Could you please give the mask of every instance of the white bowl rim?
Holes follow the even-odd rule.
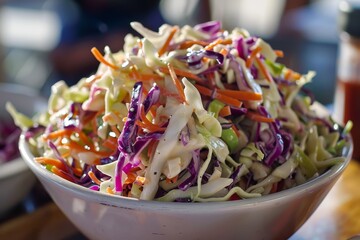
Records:
[[[35,174],[47,179],[73,192],[77,195],[83,196],[85,199],[95,201],[101,204],[132,209],[152,210],[153,209],[170,209],[174,210],[189,209],[192,211],[212,211],[215,209],[208,207],[216,205],[216,209],[238,207],[249,207],[263,203],[279,200],[289,196],[296,197],[308,191],[311,191],[318,186],[324,185],[333,178],[337,178],[344,170],[350,162],[353,149],[353,144],[351,136],[350,139],[350,146],[344,152],[345,161],[343,163],[332,166],[329,170],[312,180],[298,186],[275,193],[263,196],[257,198],[236,200],[232,201],[212,202],[188,202],[184,203],[180,202],[166,202],[142,200],[120,196],[116,196],[104,193],[94,191],[66,180],[48,171],[40,164],[34,161],[33,156],[30,150],[23,134],[22,133],[19,143],[19,148],[23,158]]]

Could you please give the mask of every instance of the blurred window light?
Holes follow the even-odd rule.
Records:
[[[282,17],[286,1],[284,0],[225,0],[221,1],[211,0],[212,18],[218,20],[222,21],[224,28],[229,29],[236,27],[242,27],[248,30],[253,35],[257,35],[263,37],[271,37],[277,32],[281,18]]]
[[[160,10],[163,16],[168,22],[177,24],[181,25],[190,24],[195,24],[197,23],[192,23],[192,14],[193,14],[196,7],[199,2],[199,0],[162,0],[160,3]]]
[[[263,37],[271,37],[277,32],[284,9],[286,0],[208,0],[210,5],[210,10],[211,20],[217,20],[221,21],[224,28],[229,30],[238,27],[246,28],[252,35],[257,35]],[[198,23],[193,22],[196,7],[200,2],[206,0],[162,0],[160,4],[160,9],[164,17],[168,22],[181,25],[188,24],[193,25]]]
[[[56,13],[45,10],[28,9],[3,6],[5,7],[0,8],[0,40],[2,45],[6,47],[21,48],[42,51],[47,51],[53,49],[58,43],[60,39],[61,23]]]

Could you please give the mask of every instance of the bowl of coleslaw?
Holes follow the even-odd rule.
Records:
[[[20,111],[31,116],[40,111],[46,110],[46,101],[40,98],[34,90],[15,84],[6,84],[2,83],[0,86],[0,110],[1,114],[0,119],[0,190],[0,214],[5,212],[20,202],[29,192],[36,180],[35,175],[30,170],[21,157],[18,148],[18,143],[21,132],[21,129],[14,124],[13,120],[6,110],[5,107],[7,101],[11,101]]]
[[[100,64],[96,72],[70,87],[62,80],[52,86],[47,111],[37,120],[23,123],[15,109],[12,114],[17,123],[24,128],[19,145],[21,154],[55,202],[65,214],[88,238],[95,239],[133,238],[160,239],[214,239],[218,238],[273,239],[287,239],[307,220],[323,199],[349,163],[352,154],[351,121],[344,126],[334,121],[323,106],[315,101],[313,96],[304,86],[314,77],[314,73],[301,74],[276,61],[284,52],[275,50],[261,38],[250,35],[246,30],[238,28],[228,31],[221,28],[221,22],[214,21],[185,27],[162,25],[157,33],[136,22],[130,23],[140,36],[126,35],[124,49],[114,54],[107,46],[103,55],[96,47],[90,50]]]

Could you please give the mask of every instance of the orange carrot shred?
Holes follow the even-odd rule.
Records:
[[[168,178],[166,178],[166,182],[169,183],[175,183],[178,179],[178,175],[174,176],[176,177]]]
[[[73,182],[73,179],[71,178],[67,175],[60,169],[55,166],[52,166],[51,168],[51,172],[52,172],[60,177],[69,181]]]
[[[180,69],[173,67],[174,71],[176,74],[176,75],[192,79],[198,82],[203,82],[203,79],[202,79],[198,76],[192,73],[185,70]],[[166,67],[159,67],[159,69],[161,72],[169,74],[169,69]]]
[[[102,143],[102,147],[103,146],[111,150],[116,150],[118,145],[117,142],[117,138],[113,137],[109,137]]]
[[[226,105],[228,106],[225,106],[220,110],[219,115],[222,117],[230,116],[231,114],[231,110],[230,106]]]
[[[152,81],[163,80],[163,77],[162,77],[157,74],[147,74],[141,73],[134,68],[132,68],[130,74],[129,73],[130,78],[135,79],[139,81],[145,82],[148,81]]]
[[[81,168],[77,167],[75,168],[73,168],[73,173],[77,176],[81,176],[83,172],[83,170]]]
[[[150,132],[154,132],[165,131],[166,128],[163,128],[159,126],[153,124],[149,125],[151,124],[148,125],[138,120],[137,119],[136,124],[139,126],[144,129],[146,129]]]
[[[230,39],[219,39],[221,38],[217,39],[212,42],[203,48],[206,50],[212,50],[216,45],[223,44],[225,45],[233,43],[232,42],[232,40]]]
[[[218,90],[217,89],[211,90],[205,87],[195,84],[195,86],[201,94],[205,95],[206,96],[212,97],[226,104],[237,107],[241,107],[242,103],[242,102],[238,100],[220,93],[216,91]]]
[[[260,114],[248,111],[246,114],[247,117],[252,120],[258,122],[262,122],[271,123],[276,121],[272,118],[270,118],[260,115]]]
[[[169,46],[171,41],[175,34],[178,30],[178,28],[179,27],[175,26],[171,29],[171,31],[163,46],[159,49],[158,54],[160,56],[161,56],[165,53]]]
[[[106,188],[106,192],[109,194],[113,194],[112,195],[114,194],[114,190],[110,187],[109,186]]]
[[[157,146],[157,142],[153,140],[149,143],[148,148],[148,157],[152,157],[154,154]]]
[[[139,48],[140,49],[142,49],[143,45],[142,41],[139,39],[137,41]]]
[[[119,68],[119,67],[107,61],[99,51],[96,47],[93,47],[91,50],[91,51],[96,59],[100,62],[116,70],[120,69]]]
[[[183,103],[187,103],[185,97],[185,95],[183,87],[181,83],[177,77],[177,76],[173,68],[170,64],[166,65],[168,66],[169,72],[174,84],[176,87],[178,91],[180,98],[182,102]]]
[[[255,58],[256,62],[258,65],[260,70],[265,77],[269,82],[273,82],[273,79],[270,73],[267,69],[265,65],[261,59],[257,58]]]
[[[187,40],[180,44],[179,48],[182,49],[186,49],[196,44],[199,45],[204,46],[208,45],[208,43],[204,41],[196,40]]]
[[[46,157],[36,157],[35,160],[36,161],[41,164],[46,165],[50,165],[55,166],[59,169],[64,170],[62,171],[66,171],[66,167],[60,160],[52,158]]]
[[[166,128],[158,126],[159,125],[154,124],[150,121],[147,118],[144,109],[143,105],[141,105],[140,110],[140,117],[142,121],[137,120],[136,123],[139,126],[145,129],[146,129],[151,132],[164,131],[166,130]]]
[[[238,129],[237,129],[235,125],[232,125],[232,128],[237,136],[238,137],[240,137],[240,133]]]
[[[73,133],[73,131],[68,129],[60,129],[58,130],[57,130],[48,134],[45,136],[43,137],[47,140],[48,139],[55,139],[61,137],[67,136]]]
[[[247,58],[246,61],[246,67],[249,68],[250,68],[253,63],[254,59],[256,58],[257,54],[261,52],[262,48],[261,50],[261,47],[256,47],[258,48],[255,48]]]
[[[99,186],[101,183],[101,182],[96,176],[94,173],[95,172],[90,171],[89,170],[88,175],[94,183],[98,184]]]
[[[132,172],[129,172],[127,175],[127,177],[124,183],[125,184],[132,184],[136,179],[136,175],[137,177],[136,173]]]
[[[245,91],[237,90],[219,89],[217,91],[222,94],[229,96],[241,101],[252,101],[250,100],[257,101],[262,100],[262,94],[258,93]]]
[[[146,178],[141,176],[137,176],[134,182],[134,184],[136,184],[140,186],[143,186],[145,184],[146,180]]]
[[[219,53],[223,55],[225,58],[227,56],[228,52],[228,50],[224,48],[222,48]]]
[[[284,57],[284,52],[281,50],[274,50],[275,53],[277,57]]]

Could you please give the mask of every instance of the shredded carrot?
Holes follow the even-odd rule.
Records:
[[[73,173],[77,176],[81,176],[83,174],[83,170],[79,167],[75,167],[77,168],[73,168]]]
[[[218,90],[217,89],[211,90],[205,87],[195,84],[195,86],[201,94],[205,95],[206,96],[212,97],[226,104],[237,107],[241,107],[242,103],[242,102],[238,100],[220,93],[216,91]]]
[[[230,116],[231,114],[231,110],[230,106],[227,105],[225,106],[220,110],[219,115],[222,117]]]
[[[89,170],[88,175],[94,183],[98,184],[99,186],[101,183],[101,182],[96,176],[94,173],[95,172],[90,171]]]
[[[93,144],[85,133],[80,130],[75,130],[75,131],[78,135],[79,139],[85,144],[91,148],[95,147],[93,145]]]
[[[137,41],[139,48],[140,49],[142,49],[143,45],[142,41],[139,39]]]
[[[240,137],[240,132],[239,131],[233,123],[232,128],[237,136],[238,137]]]
[[[115,194],[113,189],[112,188],[108,186],[106,189],[106,191],[107,193],[112,195]]]
[[[293,72],[293,79],[296,80],[300,79],[301,78],[301,74],[297,72]]]
[[[136,179],[136,175],[137,177],[136,173],[132,172],[129,172],[127,175],[127,177],[124,183],[125,184],[132,184]]]
[[[281,50],[274,50],[275,53],[277,57],[284,57],[284,52]]]
[[[257,54],[261,52],[262,48],[260,47],[256,47],[258,48],[255,48],[247,58],[246,61],[246,67],[249,68],[250,68],[253,63],[254,59],[256,59]]]
[[[160,56],[162,56],[167,50],[169,46],[171,41],[175,34],[178,30],[178,28],[179,27],[175,26],[171,29],[170,33],[163,46],[159,49],[158,54]]]
[[[92,143],[91,142],[88,138],[81,130],[75,129],[59,129],[55,131],[48,134],[49,135],[44,136],[45,140],[50,139],[62,138],[66,137],[70,137],[71,134],[77,133],[80,140],[82,141],[91,148],[93,147]]]
[[[204,46],[208,45],[208,43],[204,41],[196,40],[187,40],[180,44],[179,48],[182,49],[186,49],[196,44],[199,45]]]
[[[91,50],[91,51],[96,59],[100,62],[116,70],[120,69],[119,68],[119,67],[107,61],[99,51],[96,47],[93,47]]]
[[[45,136],[44,135],[45,140],[50,139],[55,139],[57,138],[71,135],[73,132],[73,130],[67,129],[59,129],[55,131],[50,133]]]
[[[235,99],[219,93],[218,94],[215,88],[215,92],[214,97],[219,100],[226,104],[236,107],[240,107],[242,106],[242,102],[237,100],[238,99]]]
[[[286,69],[284,77],[285,80],[297,80],[301,78],[301,75],[299,73],[295,72],[294,71],[290,69]]]
[[[46,165],[50,165],[55,166],[59,169],[64,170],[62,171],[66,171],[66,165],[65,167],[64,163],[57,159],[46,157],[36,157],[35,160],[36,161],[41,164]]]
[[[292,70],[290,69],[286,69],[286,71],[284,77],[285,80],[290,80],[290,79],[292,75]]]
[[[52,166],[51,168],[51,172],[52,172],[60,177],[69,181],[73,182],[73,179],[66,174],[60,169],[55,166]]]
[[[105,122],[114,122],[118,123],[122,121],[118,115],[117,116],[114,112],[110,112],[108,113],[104,115],[103,114],[102,120]]]
[[[151,132],[165,131],[166,128],[164,128],[152,123],[152,122],[147,119],[144,109],[143,105],[141,105],[140,110],[140,117],[142,121],[142,122],[138,120],[137,119],[136,124],[145,129],[146,129]]]
[[[137,176],[134,182],[134,184],[136,184],[140,186],[143,186],[145,184],[146,180],[146,178],[141,176]]]
[[[82,152],[86,150],[84,147],[73,141],[69,141],[67,142],[62,144],[62,145],[67,146],[71,149],[74,150],[78,150],[76,151]]]
[[[178,175],[174,176],[176,177],[168,178],[166,178],[166,182],[169,183],[175,183],[178,179]]]
[[[182,100],[179,95],[180,94],[173,93],[168,91],[167,89],[160,86],[159,86],[161,93],[161,95],[169,97],[172,97],[176,99],[180,102],[182,102]]]
[[[70,156],[71,154],[71,152],[69,151],[67,151],[61,154],[62,159],[63,158],[66,158]]]
[[[153,140],[149,143],[148,148],[148,157],[152,157],[154,155],[157,145],[157,141]]]
[[[149,125],[151,124],[148,125],[138,120],[137,119],[136,124],[139,126],[144,129],[146,129],[150,132],[161,132],[165,131],[166,128],[163,128],[159,126],[153,124]]]
[[[173,68],[170,64],[167,64],[169,72],[174,84],[176,87],[178,91],[180,98],[182,102],[183,103],[187,103],[185,97],[185,95],[183,87],[181,83],[177,77],[177,76]]]
[[[257,101],[262,100],[262,94],[258,93],[245,91],[237,90],[219,89],[217,91],[222,94],[229,96],[241,101],[252,101],[250,100]]]
[[[203,82],[203,79],[202,79],[198,76],[192,73],[185,70],[180,69],[176,68],[173,67],[174,71],[176,74],[176,75],[192,79],[198,82]],[[166,67],[160,67],[159,69],[161,72],[169,74],[169,69]]]
[[[102,146],[103,146],[111,150],[116,150],[118,145],[117,142],[117,138],[113,137],[109,137],[104,141],[102,142]]]
[[[260,70],[265,77],[269,82],[273,82],[273,79],[270,73],[267,69],[265,65],[261,59],[257,58],[255,58],[256,61],[258,65]]]
[[[220,44],[227,45],[232,43],[232,40],[230,39],[219,39],[221,38],[217,39],[212,42],[203,48],[206,50],[210,50],[214,48],[215,46]]]
[[[252,120],[258,122],[262,122],[271,123],[276,121],[272,118],[270,118],[260,115],[260,114],[249,111],[246,114],[247,117]]]
[[[139,81],[145,82],[148,81],[154,81],[163,80],[163,77],[162,77],[157,74],[147,74],[141,73],[134,68],[131,68],[130,75],[129,73],[130,78],[135,79]]]
[[[228,52],[228,50],[224,48],[222,48],[219,53],[223,55],[225,58],[227,56]]]
[[[197,84],[193,85],[197,88],[200,93],[206,96],[210,96],[210,98],[213,94],[213,91],[212,90]]]

